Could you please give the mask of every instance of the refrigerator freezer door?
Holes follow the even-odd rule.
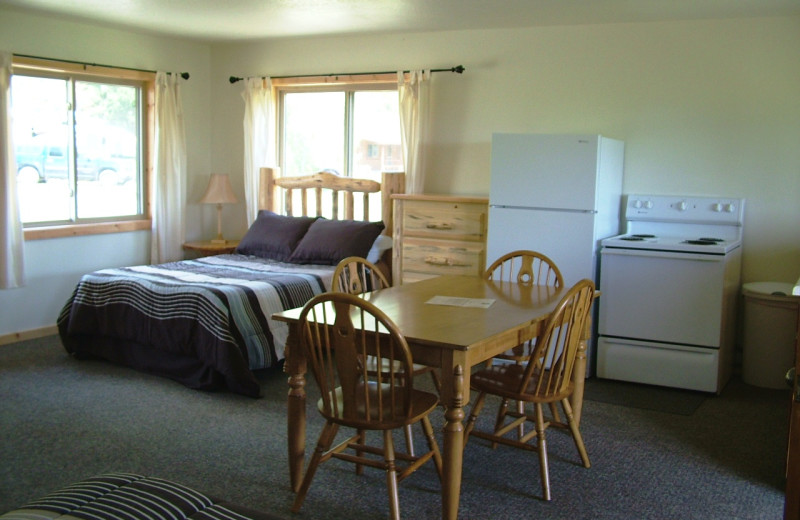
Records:
[[[594,273],[596,264],[594,230],[595,215],[587,212],[577,212],[502,208],[490,207],[487,253],[487,268],[495,259],[512,250],[527,249],[538,251],[548,256],[555,262],[565,279],[565,284],[570,285],[583,278],[595,279]]]
[[[600,135],[494,134],[492,144],[492,172],[490,184],[490,204],[503,206],[589,210],[597,210],[598,176],[598,148]]]

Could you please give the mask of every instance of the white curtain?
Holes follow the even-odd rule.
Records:
[[[0,289],[16,288],[24,285],[24,239],[16,187],[16,162],[12,134],[11,101],[10,84],[12,72],[12,54],[0,51],[0,256]]]
[[[154,208],[152,215],[151,263],[160,263],[179,260],[183,257],[182,246],[185,234],[184,220],[186,161],[185,133],[180,90],[180,74],[157,72],[156,76],[155,123],[155,163],[153,189]]]
[[[242,95],[245,101],[244,126],[244,189],[245,193],[247,225],[249,226],[256,219],[258,208],[259,180],[260,167],[276,167],[275,160],[275,145],[270,130],[273,126],[272,84],[270,78],[246,78]]]
[[[422,148],[424,143],[427,127],[429,96],[430,70],[418,70],[407,73],[398,70],[398,88],[401,131],[403,154],[406,176],[406,192],[411,193],[422,193],[424,188],[424,169]]]

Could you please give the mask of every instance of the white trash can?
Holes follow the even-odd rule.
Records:
[[[794,366],[795,351],[795,339],[798,329],[798,315],[800,307],[800,296],[792,296],[792,283],[770,282],[744,283],[742,291],[744,301],[743,324],[743,347],[742,374],[744,382],[751,385],[768,388],[787,388],[785,377],[787,370]]]

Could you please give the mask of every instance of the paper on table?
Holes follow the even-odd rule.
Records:
[[[495,300],[486,298],[482,299],[478,298],[450,297],[446,296],[435,296],[427,301],[428,304],[443,305],[465,307],[488,308],[493,304]]]

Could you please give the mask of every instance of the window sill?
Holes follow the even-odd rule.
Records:
[[[36,228],[29,228],[24,230],[24,237],[26,241],[99,234],[129,232],[133,231],[148,230],[151,228],[151,219],[122,221],[86,224],[40,227]]]

